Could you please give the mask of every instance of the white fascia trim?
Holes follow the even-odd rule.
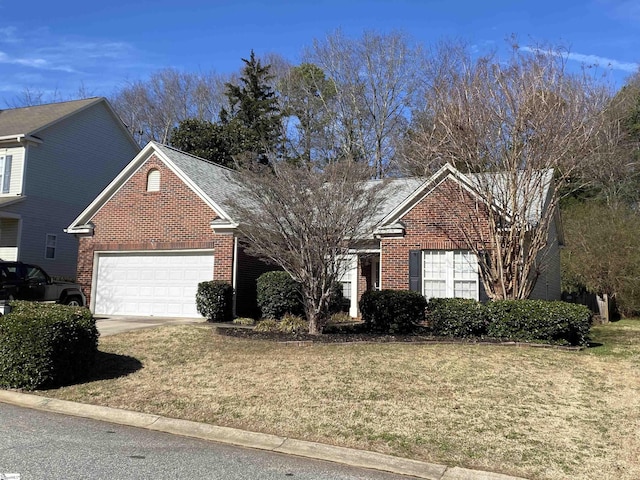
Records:
[[[9,135],[0,137],[0,143],[16,143],[25,144],[29,142],[40,144],[44,141],[36,137],[29,135],[19,134],[17,135]]]
[[[346,252],[349,254],[378,254],[382,251],[381,250],[380,248],[365,248],[361,249],[355,248],[351,248]]]
[[[68,228],[62,230],[68,234],[93,236],[94,230],[94,225],[88,224],[86,225],[80,225],[72,228]]]
[[[215,220],[210,223],[210,227],[214,232],[215,233],[228,233],[228,232],[237,230],[239,224],[232,222],[214,224]]]

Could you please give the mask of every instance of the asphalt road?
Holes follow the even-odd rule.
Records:
[[[228,480],[283,479],[398,480],[406,477],[273,453],[241,448],[162,433],[18,407],[0,403],[0,474],[19,473],[22,480],[41,479],[120,479],[220,479]]]

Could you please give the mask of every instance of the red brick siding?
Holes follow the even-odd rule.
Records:
[[[198,249],[213,248],[215,257],[212,278],[232,282],[233,236],[229,234],[214,234],[209,223],[216,218],[216,213],[162,162],[152,155],[96,214],[91,220],[95,227],[93,236],[79,238],[78,280],[90,302],[94,251],[165,250]],[[146,192],[147,174],[153,167],[161,171],[160,192]]]
[[[473,240],[479,242],[487,238],[488,226],[482,211],[486,212],[485,205],[476,201],[469,192],[463,189],[453,180],[447,179],[421,200],[401,219],[405,226],[405,236],[401,238],[383,238],[381,242],[381,287],[385,289],[409,290],[409,251],[414,250],[441,249],[446,250],[469,249],[461,228],[465,228]],[[472,228],[470,218],[474,219]]]

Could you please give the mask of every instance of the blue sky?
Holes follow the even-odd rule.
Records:
[[[535,1],[501,0],[454,0],[442,1],[420,0],[313,0],[218,1],[108,0],[103,2],[34,0],[18,5],[16,0],[0,0],[0,108],[4,108],[27,88],[64,98],[74,96],[81,85],[92,95],[108,95],[128,81],[146,78],[150,72],[169,67],[182,70],[227,73],[238,70],[252,48],[259,55],[276,52],[296,64],[303,49],[340,27],[346,35],[358,37],[365,29],[385,32],[400,30],[422,44],[428,45],[445,38],[459,38],[481,49],[503,46],[505,37],[515,34],[522,45],[544,42],[562,43],[571,49],[571,63],[577,67],[583,62],[598,64],[619,87],[640,64],[640,0],[539,0]]]

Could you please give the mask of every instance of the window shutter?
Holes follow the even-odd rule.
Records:
[[[409,290],[421,292],[422,290],[421,281],[422,283],[422,274],[421,276],[422,268],[422,250],[413,250],[409,252]]]
[[[12,155],[6,155],[4,163],[4,170],[2,180],[2,193],[10,193],[10,183],[11,173]]]

